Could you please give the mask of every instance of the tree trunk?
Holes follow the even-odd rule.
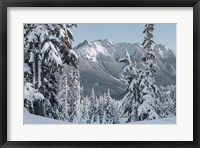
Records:
[[[44,102],[40,100],[36,100],[35,104],[34,109],[36,115],[45,116],[46,116],[45,106]]]
[[[42,83],[41,82],[41,76],[42,70],[41,65],[42,67],[41,61],[38,57],[38,87],[39,89]]]
[[[35,88],[36,80],[36,75],[35,66],[36,68],[35,63],[35,56],[33,55],[32,68],[33,73],[32,78],[33,87]]]

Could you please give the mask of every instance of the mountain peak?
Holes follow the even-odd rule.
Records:
[[[162,44],[157,44],[153,47],[156,48],[161,48],[168,51],[169,49],[166,45]]]
[[[78,49],[84,46],[90,45],[90,42],[86,40],[85,40],[81,43],[80,43],[75,47],[74,48],[74,49]]]
[[[83,44],[89,44],[89,43],[86,39],[85,41],[84,39]]]
[[[115,43],[107,39],[103,39],[105,40],[102,40],[102,44],[105,44],[113,46]]]
[[[109,40],[108,39],[104,39],[103,42],[109,42]]]

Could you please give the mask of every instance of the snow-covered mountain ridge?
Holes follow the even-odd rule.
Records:
[[[139,68],[145,68],[141,60],[141,59],[144,54],[143,46],[139,43],[115,43],[106,39],[102,40],[95,40],[90,42],[86,40],[75,47],[74,50],[79,55],[80,61],[80,73],[82,78],[81,83],[85,90],[85,94],[90,94],[92,86],[100,94],[107,91],[106,89],[109,88],[112,96],[121,98],[120,97],[119,93],[123,92],[124,86],[123,82],[121,81],[122,75],[121,76],[122,68],[125,66],[117,61],[124,56],[125,52],[125,47],[130,55],[132,60],[134,61]],[[174,51],[166,46],[161,44],[154,45],[154,51],[156,56],[155,65],[156,63],[157,76],[158,84],[164,85],[171,84],[175,84],[176,80],[176,55]]]
[[[76,51],[82,56],[84,56],[89,59],[93,61],[97,61],[97,59],[100,53],[101,54],[102,54],[106,56],[110,56],[112,57],[116,51],[113,43],[109,41],[106,38],[105,40],[101,41],[103,40],[97,40],[89,42],[86,40],[82,43],[81,43],[74,48],[78,50]]]

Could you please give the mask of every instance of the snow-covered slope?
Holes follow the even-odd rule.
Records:
[[[69,124],[71,123],[67,122],[61,120],[57,120],[49,118],[36,115],[30,113],[24,109],[23,122],[23,124]]]
[[[94,87],[95,91],[100,94],[107,91],[107,88],[109,88],[113,97],[117,98],[121,98],[123,94],[124,85],[120,79],[122,78],[121,73],[124,65],[118,62],[119,59],[124,56],[125,52],[125,47],[130,55],[132,60],[136,63],[138,67],[143,68],[144,66],[140,58],[144,55],[144,50],[140,43],[133,43],[135,44],[127,43],[115,43],[106,39],[103,40],[87,41],[86,40],[75,47],[74,50],[79,55],[80,63],[81,85],[83,85],[85,92],[88,96],[91,92],[91,88]],[[158,84],[175,84],[176,80],[176,56],[174,52],[170,49],[163,45],[159,44],[154,46],[156,57],[157,57],[155,63],[156,65]]]
[[[72,124],[72,123],[65,121],[52,119],[50,118],[40,116],[32,114],[31,114],[27,111],[24,110],[24,114],[23,118],[24,118],[23,124]],[[176,117],[168,117],[170,118],[165,118],[156,120],[152,120],[142,121],[127,123],[130,124],[176,124]],[[127,118],[121,118],[120,121],[121,124],[125,123],[127,120]]]
[[[76,47],[75,47],[81,55],[86,57],[87,59],[97,62],[100,55],[109,56],[107,55],[111,56],[114,55],[115,51],[116,52],[114,47],[113,44],[106,39],[102,41],[101,40],[97,40],[90,42],[89,42],[85,40],[84,42],[80,44]]]
[[[84,92],[86,95],[90,95],[92,87],[94,87],[94,88],[96,95],[102,95],[103,93],[109,91],[107,90],[109,87],[112,96],[120,98],[122,97],[118,94],[123,94],[124,88],[123,82],[119,79],[123,76],[121,76],[121,71],[119,65],[119,63],[115,60],[114,56],[116,53],[113,43],[106,40],[100,41],[102,40],[97,40],[91,42],[85,41],[77,46],[78,47],[75,47],[74,51],[78,53],[80,61],[80,66],[81,84],[84,88]]]
[[[176,117],[170,117],[161,119],[153,120],[147,120],[134,122],[127,123],[130,124],[176,124]],[[120,121],[121,124],[128,124],[124,122],[128,121],[127,120],[127,118],[121,118]]]

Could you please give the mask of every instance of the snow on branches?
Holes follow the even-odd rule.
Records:
[[[156,84],[155,75],[154,76],[155,72],[153,65],[153,61],[155,58],[152,46],[154,42],[153,39],[154,35],[153,37],[154,24],[146,24],[145,26],[145,30],[142,32],[146,34],[146,35],[144,39],[143,45],[145,52],[145,56],[141,59],[144,63],[145,65],[145,69],[138,69],[133,63],[127,50],[125,50],[125,57],[119,60],[119,62],[124,62],[126,65],[123,71],[123,75],[126,82],[127,90],[126,88],[127,93],[124,97],[122,102],[121,111],[122,109],[121,116],[124,117],[128,117],[127,123],[128,122],[142,120],[149,120],[161,118],[160,117],[158,113],[158,107],[157,103],[159,102],[158,95],[159,92],[158,87]]]
[[[32,113],[52,118],[59,119],[59,113],[62,109],[59,100],[57,99],[58,87],[56,75],[57,72],[62,73],[62,68],[65,63],[74,66],[76,69],[78,65],[78,57],[74,51],[72,51],[73,34],[69,29],[77,25],[73,24],[24,24],[24,59],[25,69],[24,73],[26,77],[25,82],[25,94],[26,92],[25,98],[29,103],[33,104],[33,109]],[[27,84],[33,84],[29,89],[33,88],[37,93],[32,92],[34,91],[27,91]],[[64,62],[67,60],[69,62]]]

